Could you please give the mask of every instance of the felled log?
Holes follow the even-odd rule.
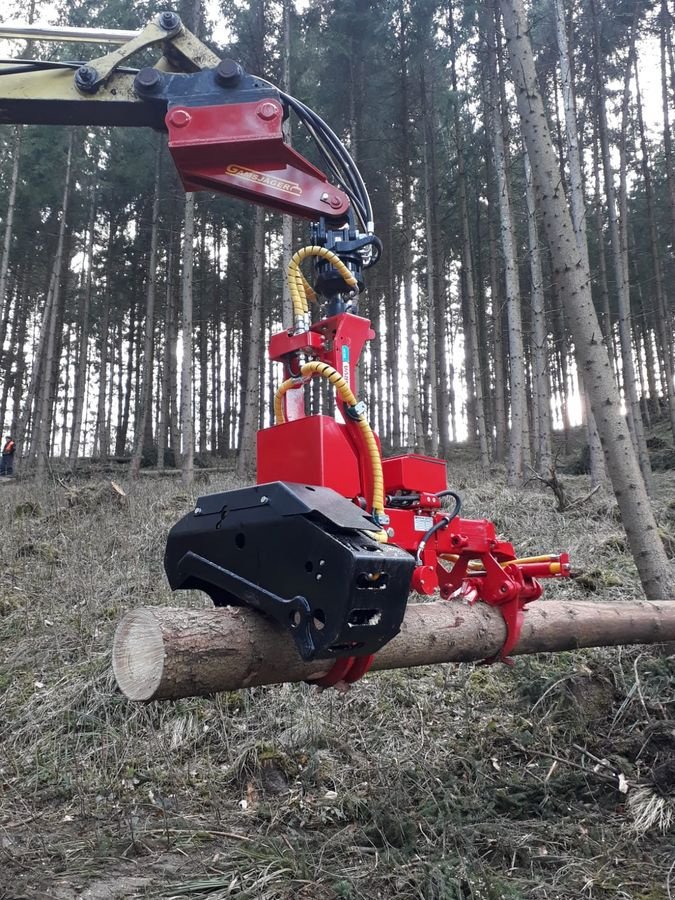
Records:
[[[190,696],[203,696],[252,686],[317,679],[332,666],[326,661],[303,663],[290,636],[260,614],[245,608],[194,609],[147,607],[130,611],[117,626],[113,648],[113,669],[120,689],[130,700],[173,699]],[[528,608],[519,641],[512,655],[562,651],[586,647],[640,644],[675,641],[675,600],[661,603],[637,602],[613,603],[541,601]],[[505,627],[499,611],[481,602],[471,606],[458,601],[408,605],[400,634],[376,654],[371,671],[453,662],[472,662],[491,657],[499,651],[505,640]]]

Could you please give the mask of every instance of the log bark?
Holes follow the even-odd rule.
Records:
[[[117,626],[113,648],[113,671],[121,690],[129,700],[144,701],[207,695],[259,685],[303,681],[322,676],[332,665],[324,660],[308,663],[301,661],[291,637],[255,611],[242,608],[197,609],[147,607],[130,611]],[[534,604],[526,612],[524,625],[513,655],[563,651],[586,647],[657,643],[675,640],[675,601],[610,603],[546,601]],[[445,663],[480,661],[497,653],[505,640],[505,625],[498,610],[480,602],[472,606],[456,601],[408,605],[401,632],[375,656],[372,671]]]

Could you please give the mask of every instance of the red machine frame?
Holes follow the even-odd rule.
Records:
[[[385,489],[389,502],[386,508],[388,540],[417,557],[410,589],[427,596],[439,591],[443,599],[468,598],[470,602],[479,600],[499,608],[506,626],[506,637],[500,652],[488,662],[506,660],[519,639],[525,605],[541,597],[542,588],[537,579],[564,577],[571,573],[567,553],[517,561],[512,544],[498,538],[493,524],[487,520],[472,520],[449,514],[442,506],[442,495],[448,493],[445,461],[415,453],[382,460]],[[325,416],[305,416],[302,380],[298,378],[297,388],[284,396],[286,422],[258,431],[258,484],[276,480],[306,481],[331,488],[361,504],[371,494],[370,471],[363,461],[358,428],[337,398],[341,422]],[[354,389],[356,366],[366,342],[375,336],[369,321],[347,312],[317,322],[306,332],[283,331],[272,335],[269,345],[269,359],[283,364],[285,378],[298,376],[300,354],[306,354],[335,368]],[[349,657],[339,661],[320,684],[326,688],[340,681],[351,682],[362,676],[369,666],[362,659]],[[398,505],[395,498],[412,497],[404,509]]]

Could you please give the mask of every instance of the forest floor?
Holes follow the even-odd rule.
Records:
[[[252,689],[205,699],[135,705],[117,692],[109,663],[114,628],[127,609],[146,604],[203,604],[199,595],[170,594],[161,565],[168,528],[195,503],[175,478],[146,478],[118,493],[104,478],[53,482],[39,489],[27,480],[1,486],[0,498],[0,784],[0,897],[105,900],[112,898],[250,898],[256,900],[319,900],[395,898],[402,900],[573,900],[673,900],[675,896],[675,658],[662,648],[622,648],[517,658],[515,666],[444,666],[371,675],[343,695],[302,685]],[[450,485],[462,494],[466,516],[492,518],[521,555],[569,549],[581,579],[547,585],[545,598],[629,601],[640,595],[636,572],[625,545],[613,498],[600,492],[569,513],[556,513],[551,492],[537,484],[517,492],[507,488],[499,472],[488,480],[465,461],[452,463]],[[675,472],[657,473],[655,506],[664,535],[675,546]],[[232,477],[208,475],[196,493],[232,488]],[[580,498],[589,491],[585,476],[564,476],[569,491]]]

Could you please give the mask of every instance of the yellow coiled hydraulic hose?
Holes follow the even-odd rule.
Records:
[[[371,428],[365,416],[356,410],[357,400],[343,376],[331,366],[318,360],[304,363],[300,370],[300,378],[310,378],[316,375],[327,379],[335,388],[354,420],[358,425],[366,447],[371,468],[372,486],[372,508],[374,516],[379,520],[385,516],[384,505],[384,483],[381,458],[378,446]],[[287,391],[297,386],[298,382],[296,378],[289,378],[281,384],[275,395],[274,406],[276,424],[282,424],[285,420],[283,408],[283,398]],[[387,542],[386,532],[382,531],[375,536],[378,541]]]
[[[308,257],[319,257],[324,259],[334,266],[343,278],[348,287],[357,288],[357,281],[353,274],[334,252],[319,246],[308,246],[301,249],[294,254],[288,266],[288,283],[293,309],[295,326],[307,328],[309,324],[308,319],[308,300],[314,301],[316,296],[313,290],[303,275],[300,266],[301,262]]]

